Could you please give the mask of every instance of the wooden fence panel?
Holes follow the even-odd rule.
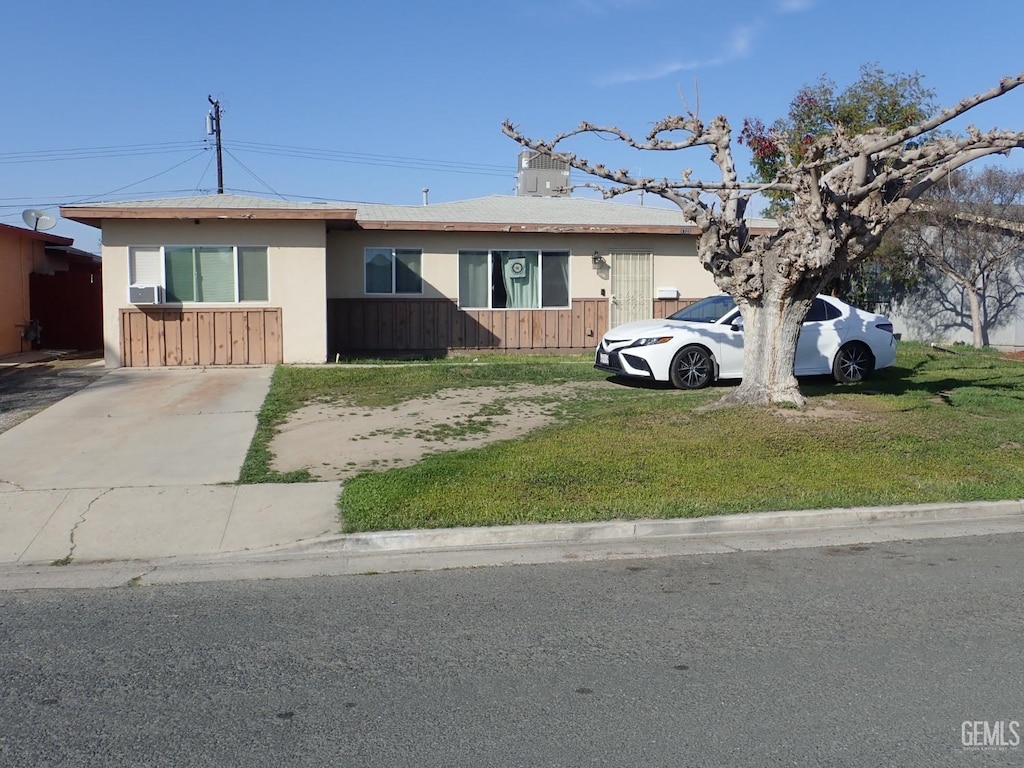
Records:
[[[195,313],[191,312],[182,315],[181,325],[180,323],[181,354],[180,363],[184,366],[192,366],[197,364],[198,358],[198,350],[199,342],[197,334],[196,317]]]
[[[262,326],[260,312],[249,311],[243,313],[245,326],[247,356],[250,364],[261,364],[265,363],[265,349],[261,332]]]
[[[263,340],[264,344],[263,354],[265,363],[275,365],[283,362],[283,317],[280,309],[265,309],[261,311],[263,327]]]
[[[277,308],[239,309],[199,309],[134,308],[121,310],[122,348],[122,365],[129,367],[152,366],[277,364],[283,360],[283,340],[281,310]]]

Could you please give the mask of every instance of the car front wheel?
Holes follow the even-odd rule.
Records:
[[[707,386],[713,380],[713,365],[710,354],[704,349],[698,346],[688,346],[683,348],[674,356],[670,369],[670,376],[671,382],[677,389],[699,389]]]
[[[860,342],[852,342],[843,346],[837,354],[833,364],[833,378],[840,383],[856,383],[864,380],[873,372],[874,360],[871,351],[866,345]]]

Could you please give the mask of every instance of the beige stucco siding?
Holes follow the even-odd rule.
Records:
[[[607,258],[611,252],[649,252],[653,254],[653,288],[675,287],[682,297],[700,297],[717,291],[710,274],[700,264],[696,254],[696,240],[693,236],[675,235],[596,235],[414,232],[375,231],[333,232],[327,236],[327,297],[333,299],[364,298],[364,248],[371,247],[418,248],[422,250],[423,298],[458,298],[458,250],[521,249],[565,250],[570,252],[570,297],[575,298],[590,298],[608,294],[610,287],[609,269],[595,269],[591,260],[595,251]]]
[[[323,221],[214,221],[106,220],[103,225],[104,309],[103,325],[106,365],[113,367],[120,365],[120,309],[133,306],[127,302],[129,275],[128,249],[133,246],[198,245],[266,246],[268,250],[268,302],[246,302],[238,306],[280,306],[282,313],[284,363],[324,362],[326,354],[326,311],[325,228]],[[205,304],[185,304],[190,307],[233,306]]]

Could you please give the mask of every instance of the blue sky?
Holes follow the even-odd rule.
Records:
[[[785,112],[797,88],[827,74],[841,87],[856,79],[861,64],[876,63],[888,71],[921,72],[943,107],[995,85],[1001,77],[1024,70],[1019,39],[1024,13],[1020,0],[992,0],[965,14],[952,2],[894,2],[890,0],[737,0],[723,4],[657,0],[434,0],[428,3],[405,0],[284,2],[217,0],[140,3],[136,0],[55,0],[3,16],[9,32],[2,55],[7,78],[0,134],[0,222],[21,225],[21,211],[32,206],[52,212],[65,203],[175,196],[216,190],[212,142],[204,130],[209,94],[224,106],[225,184],[229,191],[272,197],[419,204],[426,186],[431,203],[513,192],[517,145],[500,133],[500,121],[509,117],[531,136],[548,137],[586,120],[645,134],[649,124],[688,105],[706,119],[724,113],[737,131],[746,116],[772,120]],[[593,140],[575,146],[588,159],[663,177],[690,167],[698,178],[710,171],[704,149],[642,157],[610,142]],[[973,121],[982,128],[1024,129],[1023,87],[976,111]],[[98,250],[98,231],[62,220],[54,232],[75,238],[79,248]],[[743,174],[748,154],[737,148]],[[1024,152],[1005,161],[1019,167]]]

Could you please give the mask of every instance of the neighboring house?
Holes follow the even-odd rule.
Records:
[[[102,345],[102,304],[101,263],[98,256],[73,248],[73,239],[0,223],[0,355],[11,354],[41,346],[52,349],[99,349]]]
[[[62,207],[64,217],[102,229],[104,268],[104,336],[108,366],[323,362],[351,354],[442,354],[454,350],[579,350],[592,348],[609,325],[662,315],[717,289],[696,256],[696,229],[679,211],[576,198],[502,196],[419,206],[284,202],[229,195]],[[751,222],[756,229],[771,222]]]
[[[917,282],[908,295],[885,309],[904,339],[927,342],[974,344],[971,306],[972,301],[977,302],[980,339],[982,344],[1015,351],[1024,349],[1024,252],[1020,251],[1024,236],[1019,209],[1009,218],[972,212],[969,207],[961,207],[954,212],[938,212],[917,233],[916,245],[911,239],[912,249],[924,253]],[[921,206],[926,216],[931,213],[926,204]]]

